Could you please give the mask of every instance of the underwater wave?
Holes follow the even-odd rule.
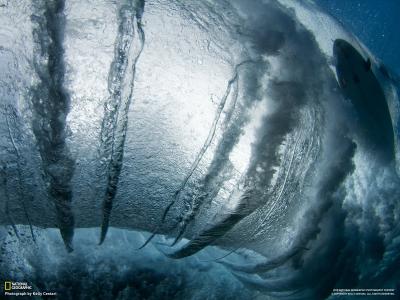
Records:
[[[57,290],[60,299],[182,299],[206,297],[212,299],[318,299],[329,298],[334,288],[378,288],[399,289],[400,238],[399,93],[399,79],[354,36],[314,4],[300,1],[141,1],[21,1],[0,4],[0,115],[0,172],[1,276],[17,281],[29,281],[38,289]]]

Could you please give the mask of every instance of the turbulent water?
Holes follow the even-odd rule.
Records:
[[[359,40],[311,2],[280,0],[229,1],[89,0],[0,1],[0,241],[1,245],[0,278],[31,283],[37,291],[57,291],[59,299],[319,299],[330,297],[333,289],[356,288],[399,289],[400,224],[399,78],[367,49]]]

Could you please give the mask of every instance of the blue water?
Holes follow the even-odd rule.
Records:
[[[400,75],[400,57],[399,53],[400,47],[400,36],[399,32],[400,24],[400,0],[332,0],[316,0],[316,2],[337,19],[348,29],[352,32],[378,57],[392,70]]]

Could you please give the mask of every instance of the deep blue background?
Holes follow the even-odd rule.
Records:
[[[342,23],[346,28],[352,32],[379,58],[392,70],[399,75],[400,71],[400,0],[316,0],[317,5],[318,4]]]

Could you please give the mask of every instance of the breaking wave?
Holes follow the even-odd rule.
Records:
[[[0,206],[1,276],[17,281],[30,281],[37,289],[57,290],[60,299],[186,299],[190,298],[241,299],[255,298],[316,299],[328,298],[334,288],[383,288],[398,289],[400,255],[399,79],[357,39],[315,5],[298,1],[141,1],[26,1],[20,0],[0,6],[0,93],[1,97],[0,118]]]

